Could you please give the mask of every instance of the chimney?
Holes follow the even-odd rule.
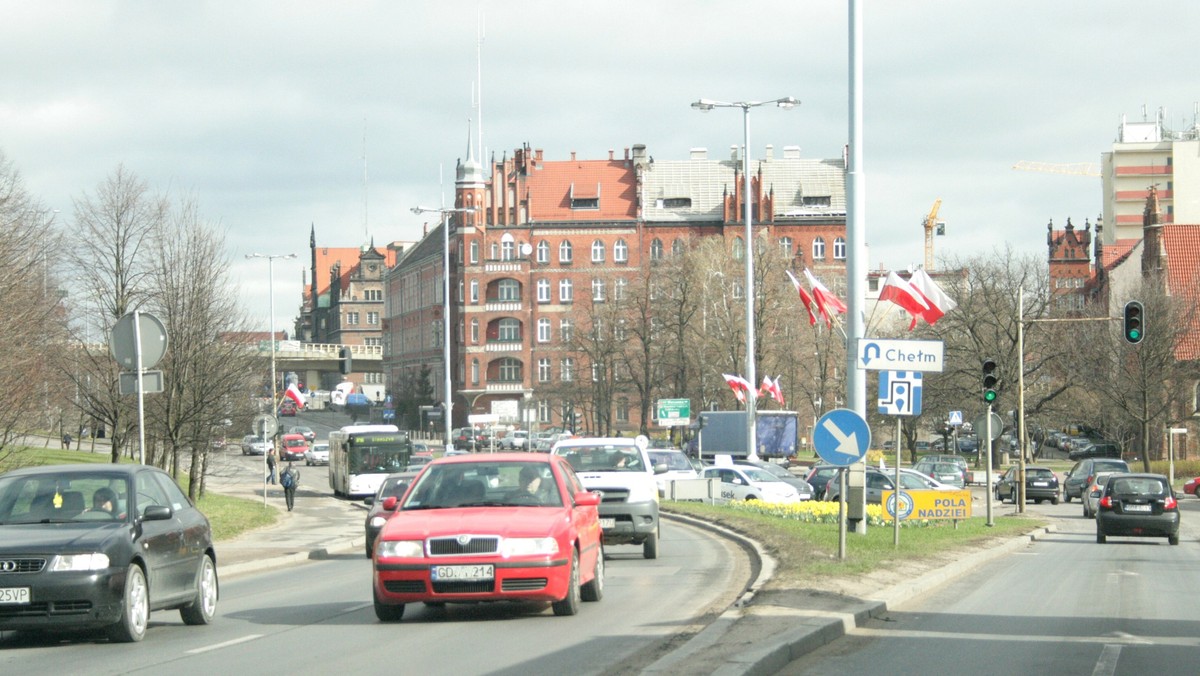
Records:
[[[739,159],[739,155],[738,151],[739,149],[738,145],[735,144],[730,146],[730,157],[731,161],[737,162]]]
[[[773,144],[768,144],[765,149],[765,154],[764,156],[766,160],[772,160],[774,156],[773,150]]]
[[[609,161],[613,161],[615,159],[614,154],[615,156],[615,152],[612,148],[608,151],[609,153]]]
[[[797,160],[801,158],[801,147],[797,145],[791,145],[783,147],[783,158]]]
[[[695,160],[707,160],[707,153],[706,148],[699,147],[695,147],[690,150],[690,159]]]

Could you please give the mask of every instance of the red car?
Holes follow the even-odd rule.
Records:
[[[304,460],[305,453],[309,448],[309,442],[300,434],[284,434],[281,440],[280,451],[280,460],[287,461]]]
[[[1196,477],[1186,482],[1183,487],[1183,493],[1188,494],[1195,495],[1196,497],[1200,497],[1197,493],[1197,488],[1200,487],[1200,477]]]
[[[407,603],[470,603],[500,601],[550,601],[555,615],[576,615],[580,601],[599,601],[603,596],[604,560],[598,511],[600,495],[586,491],[565,458],[541,453],[500,453],[442,457],[428,464],[402,498],[386,497],[383,509],[396,508],[393,516],[386,521],[377,539],[373,561],[373,594],[376,616],[384,622],[400,621]]]

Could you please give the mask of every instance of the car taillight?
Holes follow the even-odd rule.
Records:
[[[1112,501],[1111,496],[1104,496],[1099,502],[1099,506],[1106,508],[1112,508]]]
[[[1177,507],[1177,500],[1172,496],[1168,496],[1164,499],[1163,506],[1164,510],[1175,510]]]

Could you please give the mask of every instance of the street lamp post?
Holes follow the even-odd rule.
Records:
[[[746,348],[747,378],[752,386],[757,386],[755,356],[754,296],[755,292],[754,276],[752,206],[749,158],[750,153],[749,132],[749,115],[751,108],[772,104],[786,110],[797,106],[800,102],[792,97],[763,101],[726,102],[702,99],[692,103],[692,107],[705,113],[715,108],[740,108],[743,112],[743,126],[744,144],[742,158],[744,180],[743,197],[745,208],[745,219],[746,244],[745,248],[746,266],[745,282],[746,292]],[[750,460],[757,460],[756,421],[756,398],[750,395],[747,399],[747,447]]]
[[[444,448],[448,451],[452,446],[452,393],[451,354],[450,343],[451,339],[450,304],[451,283],[450,260],[449,213],[473,213],[476,208],[433,208],[418,206],[411,209],[414,214],[431,213],[440,213],[443,232],[443,342],[444,376]]]
[[[276,347],[274,317],[273,282],[273,260],[278,259],[288,260],[297,258],[297,254],[272,254],[266,255],[258,253],[253,253],[245,255],[245,259],[262,258],[268,261],[269,287],[269,309],[270,315],[269,319],[271,352],[270,357],[271,383],[271,415],[275,417],[277,404]],[[264,473],[263,488],[263,500],[266,505],[267,487],[267,474]],[[277,436],[272,438],[272,447],[275,447]],[[264,472],[266,471],[266,455],[264,455]]]

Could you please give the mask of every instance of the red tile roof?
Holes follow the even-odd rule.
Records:
[[[349,285],[349,279],[353,271],[359,264],[362,251],[359,247],[317,247],[315,272],[318,296],[326,296],[329,292],[331,271],[335,265],[340,265],[340,290],[346,290]],[[386,248],[376,247],[376,251],[381,252],[385,257],[385,263],[388,268],[394,267],[396,260],[396,251],[390,247]],[[306,301],[310,301],[310,286],[306,285],[303,291],[303,296]]]
[[[1193,308],[1200,306],[1200,225],[1188,225],[1172,224],[1162,226],[1162,239],[1167,261],[1167,288],[1171,296],[1178,298]],[[1185,333],[1176,348],[1176,358],[1180,360],[1200,360],[1200,313],[1193,313],[1191,330]]]
[[[1101,265],[1106,270],[1111,270],[1124,260],[1141,241],[1141,238],[1133,238],[1129,239],[1119,239],[1113,244],[1108,244],[1103,246],[1101,254]]]
[[[586,160],[546,161],[538,164],[538,168],[531,171],[527,179],[527,189],[531,200],[530,221],[563,221],[627,220],[636,218],[636,182],[634,170],[630,161],[615,160]],[[599,198],[599,209],[572,209],[571,204],[572,194],[576,198]]]

